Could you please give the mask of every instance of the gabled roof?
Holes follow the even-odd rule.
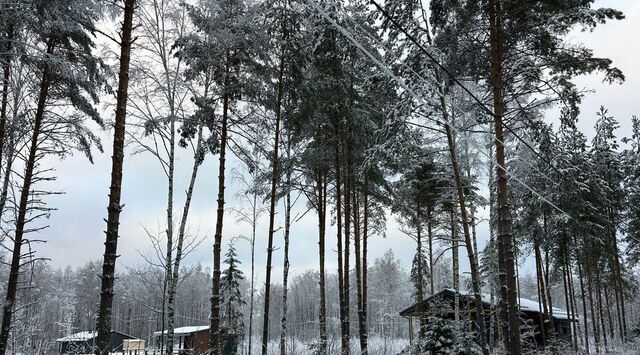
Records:
[[[446,288],[422,301],[408,307],[399,312],[401,316],[409,316],[416,313],[424,312],[433,304],[435,300],[445,297],[454,297],[456,292],[452,289]],[[536,301],[524,298],[519,298],[520,311],[523,312],[540,313],[540,303]],[[570,319],[567,315],[567,311],[559,308],[553,307],[552,312],[553,318],[560,319]],[[488,308],[492,305],[490,295],[482,292],[481,296],[483,307]],[[470,291],[460,291],[459,294],[461,298],[468,298],[468,301],[474,301],[474,293]],[[495,296],[493,304],[494,306],[498,302],[498,298]],[[576,315],[574,319],[580,319]]]
[[[87,341],[97,337],[97,331],[84,331],[77,333],[54,340],[57,342],[74,342]],[[122,335],[127,338],[131,339],[135,339],[135,337],[128,335],[124,333],[112,330],[111,334],[117,333]]]
[[[77,333],[64,337],[57,339],[56,338],[56,342],[65,342],[69,341],[73,342],[80,341],[84,341],[92,339],[96,337],[97,336],[97,332],[93,331],[84,331]]]
[[[174,335],[185,335],[190,334],[209,329],[209,326],[184,326],[186,327],[175,328],[174,331]],[[168,333],[167,329],[162,332],[160,331],[154,332],[154,335],[166,334]]]

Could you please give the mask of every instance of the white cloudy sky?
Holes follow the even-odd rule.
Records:
[[[76,266],[102,258],[106,210],[110,171],[111,132],[102,132],[103,143],[107,152],[95,156],[95,164],[91,165],[83,156],[77,155],[55,163],[58,177],[55,187],[67,193],[63,196],[51,197],[50,204],[57,209],[48,222],[51,226],[41,234],[49,243],[39,246],[40,256],[50,258],[55,267]],[[621,123],[620,136],[628,134],[631,115],[640,113],[637,103],[640,98],[640,67],[637,63],[640,52],[640,2],[634,0],[596,1],[597,6],[615,6],[627,15],[625,20],[603,26],[592,33],[574,33],[571,40],[583,43],[594,49],[596,55],[610,57],[628,78],[624,85],[605,85],[597,75],[576,79],[577,85],[595,90],[586,97],[582,106],[581,127],[590,138],[596,113],[600,105],[605,105]],[[144,227],[152,231],[159,230],[164,217],[166,181],[157,162],[148,156],[130,155],[126,157],[122,197],[125,207],[121,217],[119,249],[121,271],[123,265],[135,266],[143,263],[136,251],[148,251],[149,242],[144,232]],[[209,156],[203,167],[196,188],[190,220],[191,230],[200,234],[206,240],[185,262],[210,264],[215,216],[215,200],[217,185],[217,157]],[[317,267],[317,236],[315,215],[311,213],[293,226],[291,240],[291,263],[293,274]],[[408,266],[414,253],[414,243],[398,231],[398,225],[390,217],[386,239],[376,235],[370,239],[370,256],[372,260],[390,249]],[[262,274],[265,260],[267,225],[266,217],[260,222],[256,247],[258,278]],[[177,204],[181,205],[191,164],[186,154],[183,160],[179,161],[177,171]],[[227,212],[223,236],[225,241],[240,234],[249,234],[249,226],[237,224],[233,215]],[[329,260],[335,260],[335,237],[330,229],[327,234],[327,254]],[[238,248],[245,267],[249,267],[249,244],[239,240]],[[237,207],[240,201],[233,195],[239,186],[232,184],[227,189],[228,207]],[[274,257],[276,275],[281,273],[282,249],[276,249]],[[488,227],[482,224],[478,230],[481,247],[488,238]],[[461,253],[462,271],[468,270],[466,255]],[[282,232],[276,235],[276,246],[282,246]],[[531,270],[530,262],[525,262],[520,270]],[[335,264],[329,262],[329,269]]]

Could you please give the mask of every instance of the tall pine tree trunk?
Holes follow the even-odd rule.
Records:
[[[262,344],[262,355],[267,355],[267,350],[269,334],[269,317],[270,295],[272,261],[273,247],[273,239],[275,228],[275,212],[277,195],[278,172],[280,140],[281,110],[284,90],[283,89],[284,84],[283,81],[285,61],[284,52],[284,46],[280,58],[279,68],[277,90],[277,100],[275,108],[275,123],[274,142],[272,160],[272,168],[270,197],[269,220],[267,255],[266,268],[263,319]]]
[[[521,350],[519,309],[517,302],[514,252],[511,234],[511,224],[508,191],[508,182],[505,169],[505,155],[503,121],[502,54],[501,23],[500,16],[500,0],[488,0],[488,8],[490,27],[490,52],[491,62],[490,66],[491,72],[490,79],[492,90],[494,109],[493,113],[496,144],[497,185],[497,196],[500,230],[498,247],[502,250],[502,258],[503,269],[500,275],[500,285],[504,290],[501,294],[507,298],[500,303],[506,303],[506,311],[509,333],[504,337],[508,339],[508,349],[512,355],[521,355]]]
[[[547,305],[546,289],[542,263],[542,257],[540,245],[540,241],[538,229],[534,227],[533,235],[536,270],[536,276],[538,291],[541,316],[541,334],[543,342],[543,346],[547,344],[547,331],[549,322],[553,327],[553,320],[549,316]]]
[[[167,312],[167,301],[169,284],[171,284],[173,259],[173,206],[175,158],[175,116],[171,113],[168,154],[168,168],[167,172],[168,184],[167,197],[166,220],[167,225],[166,232],[167,241],[166,245],[165,266],[165,275],[163,288],[162,307],[162,319],[161,336],[164,336],[165,320],[165,312]],[[167,332],[166,347],[165,351],[167,355],[173,355],[173,339]]]
[[[287,330],[288,290],[289,257],[289,242],[291,222],[291,178],[292,170],[290,157],[291,145],[291,137],[289,136],[287,140],[287,147],[286,151],[287,155],[286,180],[285,209],[285,220],[284,245],[283,276],[282,313],[280,343],[280,351],[281,355],[286,355],[286,336]]]
[[[429,256],[430,278],[430,295],[435,295],[435,271],[434,266],[433,243],[433,229],[432,224],[433,206],[427,206],[427,222],[428,244]]]
[[[105,248],[101,279],[101,292],[100,303],[96,323],[97,337],[95,355],[107,354],[111,328],[111,321],[115,274],[115,265],[117,257],[117,249],[119,222],[120,214],[122,209],[121,200],[121,190],[123,167],[126,113],[128,96],[129,68],[132,40],[133,16],[136,0],[124,0],[124,17],[121,35],[121,47],[115,120],[111,174]]]
[[[589,338],[588,324],[587,319],[587,314],[586,301],[584,284],[583,277],[583,273],[580,261],[578,259],[577,263],[578,269],[578,273],[580,285],[581,297],[583,312],[584,334],[584,342],[586,353],[588,354],[590,353]]]
[[[319,249],[319,330],[320,334],[319,339],[319,347],[318,351],[319,355],[327,355],[327,335],[326,312],[326,293],[325,270],[325,238],[326,216],[326,174],[318,170],[316,179],[318,222],[318,227],[319,239],[318,241]]]
[[[229,104],[229,68],[227,68],[227,73],[225,73],[225,78],[223,98],[223,112],[221,126],[218,180],[217,209],[213,251],[213,264],[212,287],[211,305],[210,314],[210,328],[209,349],[213,355],[219,355],[221,351],[220,312],[220,305],[221,297],[220,292],[221,284],[220,280],[221,274],[221,249],[223,225],[225,194],[225,165],[226,161],[227,131]]]
[[[31,188],[33,176],[38,150],[38,141],[44,118],[44,113],[49,92],[51,75],[50,68],[48,62],[49,58],[45,58],[45,62],[44,66],[39,90],[37,107],[35,115],[33,128],[29,152],[26,162],[23,180],[15,225],[15,233],[13,238],[14,246],[13,248],[5,298],[2,321],[0,329],[0,355],[4,355],[7,349],[9,337],[11,332],[11,325],[18,288],[18,280],[20,275],[20,271],[22,256],[22,246],[24,242],[25,227],[27,222],[27,218],[29,199],[31,195]],[[52,54],[54,50],[53,40],[49,39],[47,45],[47,50],[46,57]]]
[[[361,249],[360,203],[358,197],[357,189],[354,188],[352,192],[354,212],[353,214],[354,222],[354,247],[356,282],[357,313],[358,317],[358,330],[360,346],[360,354],[367,354],[366,330],[365,328],[366,324],[363,318],[363,309],[362,304],[363,300],[362,295],[362,272]]]
[[[587,284],[588,294],[592,325],[594,337],[595,348],[597,353],[600,353],[600,343],[599,326],[597,321],[597,317],[594,306],[593,295],[593,279],[589,261],[586,264]]]
[[[454,298],[454,319],[457,323],[460,318],[460,281],[459,258],[458,242],[457,219],[457,215],[455,211],[455,208],[452,204],[452,208],[450,212],[451,242],[452,254],[452,280],[453,288],[455,293]]]
[[[452,166],[457,195],[461,216],[466,249],[470,265],[472,282],[472,287],[474,294],[474,300],[476,311],[476,320],[480,336],[478,337],[480,345],[484,355],[488,355],[488,349],[486,345],[486,333],[484,317],[484,308],[482,302],[480,283],[480,273],[476,255],[477,251],[472,244],[469,225],[469,219],[467,214],[465,193],[457,157],[455,141],[451,128],[448,123],[445,126],[447,137],[450,158]],[[449,121],[448,119],[443,92],[440,96],[441,104],[441,110],[445,117],[445,122]],[[454,250],[457,260],[457,241],[454,241]],[[454,283],[454,289],[457,284]]]
[[[368,273],[367,250],[368,238],[369,232],[368,228],[369,208],[369,191],[368,168],[366,168],[364,176],[364,201],[362,247],[362,321],[364,324],[364,332],[361,336],[361,344],[363,341],[363,348],[367,353],[363,353],[362,355],[368,355],[368,329],[367,312],[368,307],[367,302],[368,284],[367,286]]]
[[[343,234],[342,195],[342,185],[345,180],[342,175],[341,159],[340,159],[342,152],[340,141],[340,139],[336,139],[335,154],[335,171],[336,175],[335,179],[336,219],[337,256],[338,287],[339,311],[340,327],[341,335],[344,335],[345,307],[345,295],[344,282],[345,274],[343,264]],[[336,137],[340,135],[339,124],[336,124],[337,128],[337,132]],[[340,344],[344,346],[344,341]],[[341,337],[341,341],[343,341],[343,337]]]
[[[350,262],[351,216],[351,203],[350,194],[353,187],[353,172],[351,162],[351,151],[347,142],[346,153],[346,166],[344,170],[344,206],[344,256],[343,260],[344,264],[343,269],[343,291],[344,299],[343,308],[344,318],[342,319],[341,338],[342,343],[341,352],[344,355],[350,354]]]

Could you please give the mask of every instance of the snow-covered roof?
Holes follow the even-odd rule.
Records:
[[[208,330],[210,326],[186,326],[184,327],[175,328],[174,331],[174,335],[184,335],[193,333],[204,330]],[[163,332],[160,331],[154,332],[154,335],[167,334],[167,329]]]
[[[85,341],[96,337],[97,336],[97,332],[93,331],[85,331],[77,333],[68,336],[57,339],[56,338],[56,342],[77,341]]]
[[[521,311],[530,312],[534,312],[539,313],[542,305],[538,302],[530,299],[524,298],[518,298],[519,305]],[[552,313],[553,318],[560,319],[571,319],[567,315],[567,311],[561,308],[553,307],[552,309]],[[490,305],[492,304],[490,295],[485,293],[481,293],[481,298],[484,303]],[[458,292],[462,296],[469,297],[473,297],[474,295],[473,291],[462,291],[462,290]],[[455,290],[450,288],[446,288],[435,295],[445,292],[452,294],[455,294]],[[401,314],[412,309],[417,305],[413,305],[400,312]],[[496,305],[499,299],[498,297],[494,297],[493,301],[493,305]],[[577,315],[573,316],[570,312],[569,315],[575,319],[580,319]],[[427,298],[424,302],[428,301],[429,298]]]

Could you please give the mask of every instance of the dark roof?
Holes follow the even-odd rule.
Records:
[[[436,302],[446,298],[450,299],[454,297],[456,293],[455,290],[446,288],[422,301],[412,305],[400,311],[400,315],[404,317],[413,316],[426,311]],[[518,298],[521,313],[540,313],[539,308],[539,302],[524,298]],[[560,319],[570,319],[567,315],[567,311],[559,308],[553,307],[553,318]],[[459,294],[461,300],[465,300],[467,302],[475,302],[475,297],[473,293],[468,291],[461,291]],[[481,297],[484,308],[491,308],[491,299],[490,295],[482,293]],[[579,317],[575,315],[575,319],[579,319]]]
[[[435,303],[440,300],[444,298],[454,297],[456,292],[452,289],[443,289],[443,290],[429,297],[422,301],[412,305],[400,311],[400,315],[404,317],[415,315],[417,313],[425,312],[427,310]],[[460,299],[466,299],[470,302],[475,300],[473,294],[466,293],[460,293]],[[490,303],[484,299],[486,295],[482,295],[483,301],[483,307],[490,308]]]

